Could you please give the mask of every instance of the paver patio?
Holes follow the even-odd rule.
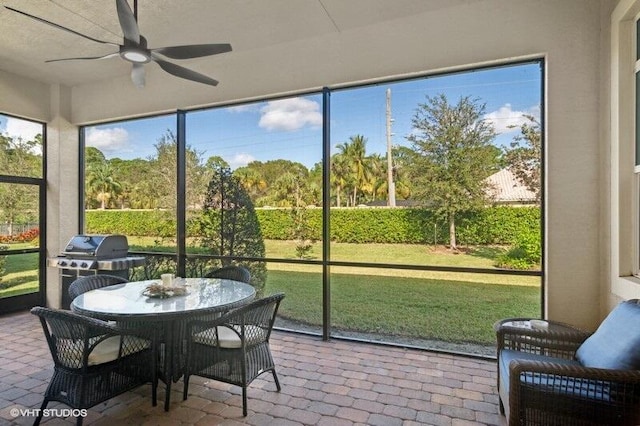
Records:
[[[84,425],[325,425],[329,426],[354,425],[504,425],[505,421],[498,411],[495,362],[453,355],[340,340],[323,341],[318,337],[275,331],[272,336],[271,346],[282,388],[281,393],[277,392],[270,374],[265,374],[252,383],[248,391],[248,417],[242,417],[241,388],[193,376],[191,380],[189,398],[182,402],[182,380],[173,386],[170,412],[163,411],[164,384],[159,383],[158,406],[151,407],[151,386],[147,385],[89,409]],[[38,408],[52,372],[52,360],[37,318],[26,311],[0,316],[0,424],[25,425],[33,423],[34,416],[15,416],[15,411]],[[67,425],[76,423],[74,418],[50,417],[43,420],[44,425]],[[64,405],[51,403],[48,408],[65,409]]]

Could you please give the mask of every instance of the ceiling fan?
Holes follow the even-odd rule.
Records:
[[[119,48],[118,52],[110,53],[102,56],[88,57],[77,57],[48,60],[44,62],[51,62],[75,60],[98,60],[119,56],[132,64],[131,78],[136,87],[141,88],[145,86],[145,75],[144,64],[152,61],[156,63],[165,71],[178,77],[213,86],[219,84],[216,80],[197,72],[167,61],[163,57],[174,59],[188,59],[224,53],[231,51],[231,44],[206,44],[188,45],[154,48],[148,48],[146,39],[140,33],[137,20],[137,0],[134,0],[134,12],[126,0],[116,0],[116,7],[119,21],[123,35],[123,44],[118,44],[94,38],[28,13],[6,6],[5,8],[57,28],[99,43],[111,45]]]

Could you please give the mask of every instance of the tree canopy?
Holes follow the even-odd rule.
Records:
[[[504,157],[506,162],[520,183],[525,186],[536,195],[536,199],[539,203],[541,199],[541,156],[542,152],[540,123],[532,115],[524,115],[527,121],[520,126],[520,134],[514,137],[509,149],[505,149]]]
[[[11,176],[36,177],[42,177],[43,170],[42,157],[42,135],[38,134],[31,140],[25,140],[21,138],[0,134],[0,174]],[[8,225],[8,235],[13,235],[13,225],[17,223],[38,223],[39,204],[38,187],[34,185],[0,183],[0,219]]]
[[[485,104],[469,96],[462,97],[454,104],[443,94],[438,94],[417,105],[412,121],[413,131],[406,138],[408,144],[391,147],[392,176],[395,186],[396,198],[436,209],[442,221],[448,224],[453,248],[455,248],[455,219],[459,212],[482,207],[492,202],[486,178],[503,167],[510,166],[518,179],[540,196],[540,125],[532,116],[520,129],[520,133],[509,148],[503,150],[494,145],[495,132],[491,122],[485,119]],[[177,139],[168,129],[154,146],[156,152],[147,159],[107,159],[98,149],[89,147],[85,150],[86,172],[86,208],[175,209],[177,184]],[[303,164],[286,159],[272,159],[265,161],[253,161],[230,172],[256,207],[273,207],[304,208],[323,205],[323,165],[320,161],[309,168]],[[335,142],[334,151],[329,160],[330,190],[330,206],[353,207],[364,204],[387,205],[389,181],[388,162],[385,153],[367,152],[369,137],[361,132]],[[205,159],[198,150],[186,146],[186,204],[189,211],[203,210],[208,186],[218,169],[231,170],[230,164],[217,154]]]
[[[412,196],[426,206],[431,208],[448,221],[451,248],[456,250],[455,227],[456,215],[463,211],[480,208],[492,201],[488,199],[489,187],[486,178],[496,171],[498,160],[492,142],[496,135],[492,124],[484,119],[485,105],[469,97],[461,97],[456,104],[450,104],[445,94],[432,97],[426,96],[426,102],[418,105],[412,120],[414,131],[406,138],[412,145],[411,161],[408,166],[412,184]]]

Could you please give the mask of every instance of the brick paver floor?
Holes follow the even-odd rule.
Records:
[[[159,406],[151,407],[151,385],[144,386],[89,409],[84,425],[317,425],[321,426],[362,425],[504,425],[505,421],[498,411],[495,362],[425,351],[335,340],[326,342],[317,337],[274,331],[271,346],[282,388],[282,392],[277,392],[270,374],[265,374],[252,383],[248,391],[248,417],[242,417],[241,388],[193,376],[191,380],[188,400],[182,401],[182,380],[173,386],[170,412],[163,411],[164,386],[161,382],[158,390]],[[21,410],[38,408],[52,372],[52,361],[38,319],[27,312],[0,316],[0,425],[27,425],[33,423],[34,417]],[[52,402],[48,408],[59,409],[42,423],[50,426],[76,424],[73,417],[62,417],[64,405]]]

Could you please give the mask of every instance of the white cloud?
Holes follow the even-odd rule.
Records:
[[[115,128],[100,129],[96,128],[89,128],[86,135],[86,146],[95,147],[104,153],[115,152],[131,152],[129,135],[126,129],[117,127]]]
[[[489,113],[484,116],[484,119],[493,123],[495,130],[497,134],[502,134],[519,131],[519,127],[523,124],[529,122],[525,115],[530,115],[539,120],[540,110],[539,106],[534,106],[524,111],[513,111],[511,105],[507,103],[495,111]]]
[[[236,168],[243,167],[247,165],[251,162],[255,160],[255,158],[249,154],[245,153],[237,153],[239,154],[235,154],[233,158],[229,160],[229,164],[232,170],[235,170]]]
[[[298,130],[308,125],[314,127],[319,127],[322,123],[322,115],[320,111],[320,105],[316,102],[302,98],[292,98],[283,100],[269,101],[261,110],[261,117],[259,122],[259,126],[270,131],[293,131]]]
[[[7,135],[13,138],[20,138],[25,141],[30,141],[34,139],[37,134],[42,134],[43,130],[43,125],[29,121],[24,120],[11,117],[6,117],[6,129],[5,131]]]

